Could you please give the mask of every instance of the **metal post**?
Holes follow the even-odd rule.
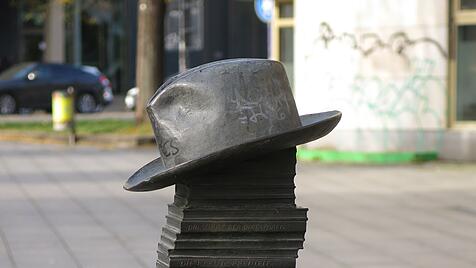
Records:
[[[185,13],[185,5],[184,0],[179,0],[178,3],[179,4],[178,9],[178,16],[179,14],[178,21],[178,27],[179,41],[178,46],[179,64],[179,72],[183,72],[187,69],[186,54],[186,34]]]
[[[66,91],[67,94],[71,101],[70,105],[69,110],[72,115],[71,116],[71,120],[69,124],[68,131],[68,144],[71,145],[75,145],[77,140],[76,130],[75,111],[75,91],[73,87],[68,87]]]
[[[73,29],[73,61],[75,65],[81,65],[82,61],[82,41],[81,20],[81,1],[83,0],[75,0],[74,3],[74,8]]]

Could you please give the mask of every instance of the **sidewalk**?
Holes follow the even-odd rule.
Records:
[[[85,114],[76,114],[75,117],[76,120],[92,120],[111,119],[130,120],[134,120],[134,113],[129,111],[106,111],[102,112],[93,113]],[[0,115],[0,121],[5,122],[51,122],[52,119],[51,114],[44,112],[38,111],[40,112],[35,112],[31,114],[24,114]]]
[[[154,267],[157,245],[168,203],[172,202],[173,186],[156,192],[132,193],[122,190],[122,184],[131,173],[158,155],[154,149],[132,150],[103,150],[83,147],[73,148],[62,146],[0,143],[0,267]],[[298,267],[345,268],[349,267],[382,268],[411,267],[446,268],[476,268],[476,165],[461,165],[436,163],[387,167],[334,165],[323,165],[315,163],[300,163],[298,167],[297,186],[297,203],[309,209],[305,248],[299,252]]]

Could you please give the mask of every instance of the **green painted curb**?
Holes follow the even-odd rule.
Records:
[[[297,152],[297,157],[302,160],[318,160],[322,162],[333,163],[358,163],[381,164],[393,164],[415,162],[430,161],[438,159],[438,156],[437,152],[348,152],[327,150],[307,149],[299,148]]]

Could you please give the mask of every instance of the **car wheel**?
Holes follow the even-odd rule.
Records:
[[[88,93],[84,93],[84,94],[79,95],[76,102],[77,110],[80,113],[89,113],[96,112],[98,109],[98,105],[96,99],[92,94]]]
[[[7,94],[2,94],[4,95],[0,95],[0,114],[10,114],[15,113],[16,109],[17,109],[17,105],[16,101],[11,95]]]

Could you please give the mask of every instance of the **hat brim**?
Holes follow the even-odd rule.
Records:
[[[302,126],[289,131],[261,138],[215,152],[197,159],[185,162],[170,168],[165,167],[160,157],[155,159],[144,166],[134,173],[127,181],[123,188],[130,191],[148,191],[160,189],[174,184],[181,179],[188,178],[192,173],[196,174],[205,170],[242,158],[247,158],[273,151],[289,148],[321,138],[331,132],[339,122],[341,117],[341,112],[337,111],[328,111],[319,113],[300,116]]]

